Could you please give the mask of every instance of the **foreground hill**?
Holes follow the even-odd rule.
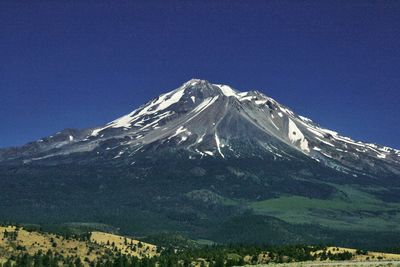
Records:
[[[315,264],[327,265],[335,263],[339,265],[348,264],[378,264],[390,261],[400,263],[400,254],[376,252],[337,247],[309,246],[302,245],[281,247],[267,246],[245,246],[241,245],[219,246],[173,247],[160,247],[126,237],[102,232],[92,232],[77,236],[71,236],[67,237],[46,232],[41,232],[13,226],[0,226],[0,266],[12,267],[63,266],[100,266],[137,267],[144,266],[148,267],[163,266],[206,266],[211,267],[234,266],[282,263]]]
[[[132,256],[140,259],[145,257],[150,258],[160,255],[156,246],[126,237],[100,232],[92,232],[84,235],[67,237],[51,233],[35,231],[13,226],[0,226],[0,263],[4,263],[9,259],[15,259],[21,254],[26,253],[32,256],[40,254],[46,255],[49,250],[53,255],[57,255],[69,262],[80,262],[86,266],[91,262],[105,261],[109,258],[112,258],[119,254]]]
[[[104,223],[121,229],[124,233],[139,236],[166,232],[181,233],[193,239],[204,239],[221,242],[237,242],[278,244],[319,243],[371,248],[396,246],[400,241],[400,150],[354,140],[322,127],[258,91],[241,92],[226,85],[214,84],[201,80],[193,79],[174,90],[159,96],[126,115],[100,127],[81,129],[68,129],[20,147],[0,150],[0,218],[6,221],[19,222],[62,224],[69,222]]]

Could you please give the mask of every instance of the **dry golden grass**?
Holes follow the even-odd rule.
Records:
[[[93,232],[91,237],[90,242],[71,238],[66,238],[53,234],[34,231],[28,231],[22,228],[17,230],[15,226],[0,226],[0,263],[5,262],[8,257],[12,255],[17,255],[21,252],[21,248],[31,255],[41,251],[45,253],[50,249],[54,253],[58,253],[66,257],[79,257],[83,263],[86,258],[92,261],[104,255],[109,255],[110,251],[120,252],[141,258],[144,257],[152,257],[158,254],[156,246],[149,244],[140,242],[136,240],[112,234],[97,232]],[[9,232],[17,232],[16,238],[4,238],[5,231]]]
[[[400,254],[396,254],[377,252],[372,252],[368,251],[366,255],[357,255],[357,251],[356,249],[340,247],[328,247],[326,251],[335,254],[346,252],[346,251],[352,253],[354,256],[353,260],[360,261],[375,260],[379,259],[384,260],[391,260],[396,261],[400,260]],[[316,251],[317,254],[323,252],[321,249],[320,251]]]
[[[124,254],[127,254],[141,258],[144,257],[152,257],[158,255],[157,251],[157,247],[154,245],[138,241],[130,238],[102,232],[92,232],[91,237],[91,241],[100,245],[113,250],[115,246],[119,250]]]
[[[22,228],[17,228],[14,226],[0,226],[0,263],[4,263],[6,259],[13,255],[15,256],[21,253],[21,249],[32,255],[40,251],[44,253],[50,250],[54,253],[58,253],[65,257],[80,258],[84,265],[88,265],[85,261],[86,257],[89,261],[94,261],[104,256],[110,255],[116,252],[141,258],[146,257],[153,257],[159,255],[157,247],[154,245],[146,243],[130,238],[102,232],[91,232],[90,241],[80,240],[72,238],[67,238],[53,234],[34,231],[28,231]],[[352,261],[356,262],[365,262],[381,260],[382,261],[400,261],[400,254],[395,254],[375,252],[367,252],[366,255],[357,255],[357,249],[338,247],[328,247],[326,251],[333,254],[342,253],[347,251],[354,255]],[[267,263],[270,259],[267,253],[258,254],[257,262],[260,264]],[[4,237],[5,230],[9,233],[16,232],[15,238],[11,237]],[[204,259],[199,259],[192,265],[200,266],[202,262],[207,266]],[[252,256],[244,256],[244,261],[248,263],[252,260]],[[318,254],[324,252],[321,250],[313,253]]]

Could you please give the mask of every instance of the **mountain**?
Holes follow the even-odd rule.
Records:
[[[150,149],[163,149],[168,148],[187,151],[193,159],[205,157],[219,157],[223,159],[258,156],[280,160],[289,160],[300,154],[345,173],[372,175],[380,173],[400,175],[400,151],[387,147],[354,141],[350,138],[341,136],[334,131],[322,128],[311,120],[296,114],[291,110],[272,99],[257,91],[240,92],[226,85],[212,84],[203,80],[192,79],[176,89],[156,98],[130,113],[101,127],[83,130],[69,129],[19,148],[2,151],[0,159],[4,162],[15,161],[26,164],[36,161],[50,160],[55,157],[94,151],[106,157],[121,158],[132,158],[133,154],[140,153]]]
[[[0,216],[8,220],[61,223],[68,221],[100,222],[107,223],[138,234],[150,234],[162,231],[184,233],[195,238],[205,238],[220,241],[232,241],[265,242],[269,235],[256,235],[250,239],[228,230],[244,228],[241,222],[252,218],[259,223],[254,227],[274,237],[273,228],[280,228],[271,242],[310,241],[305,235],[310,224],[320,228],[320,236],[312,240],[333,240],[344,231],[375,231],[400,233],[400,151],[392,148],[356,141],[320,126],[312,120],[299,115],[280,103],[258,91],[240,92],[227,85],[213,84],[204,80],[192,79],[176,89],[161,95],[128,114],[100,127],[84,129],[67,129],[50,136],[20,147],[0,150],[0,187],[4,189],[0,197]]]

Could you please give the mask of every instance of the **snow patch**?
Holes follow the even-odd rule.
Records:
[[[268,102],[266,101],[268,100],[257,100],[254,102],[258,105],[262,105]]]
[[[115,159],[121,157],[122,154],[124,154],[124,151],[120,151],[115,157],[112,158]]]
[[[334,147],[336,146],[331,143],[317,137],[315,137],[317,140],[323,143],[332,147]]]
[[[318,130],[319,130],[326,133],[331,134],[332,136],[336,136],[339,134],[336,132],[328,129],[322,128],[318,128]]]
[[[219,87],[224,95],[229,97],[232,96],[236,98],[240,98],[239,97],[235,91],[230,87],[226,85],[217,85],[215,86]]]
[[[171,139],[171,138],[176,136],[188,130],[182,126],[180,126],[173,135],[168,138],[168,140]],[[189,133],[190,135],[190,132]]]
[[[197,141],[197,143],[201,143],[202,142],[205,135],[205,132]]]
[[[286,113],[292,115],[294,115],[294,113],[290,110],[286,108],[282,107],[278,107],[281,108],[279,109]]]
[[[247,97],[243,97],[238,100],[242,102],[243,101],[252,101],[254,98],[254,96],[245,96]]]
[[[298,128],[296,124],[289,118],[288,129],[288,135],[289,139],[292,143],[296,143],[299,142],[301,150],[305,151],[310,152],[310,150],[308,146],[308,142],[305,138],[303,134]]]
[[[299,115],[300,119],[307,122],[312,122],[312,120],[306,117]]]
[[[306,129],[316,135],[323,138],[325,137],[323,134],[312,128],[308,127]]]
[[[271,120],[272,125],[278,130],[280,130],[280,128],[275,124],[273,120]]]
[[[332,158],[332,156],[330,156],[330,155],[325,153],[321,151],[320,153],[325,156],[329,158]]]
[[[351,139],[347,137],[342,137],[338,135],[333,135],[333,138],[337,140],[342,141],[346,143],[361,147],[365,147],[365,145],[361,143],[358,143]]]
[[[220,155],[224,158],[225,158],[224,154],[221,152],[220,145],[220,140],[216,132],[215,135],[215,139],[217,147],[217,149]]]

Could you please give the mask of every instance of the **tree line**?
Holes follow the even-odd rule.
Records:
[[[99,257],[92,261],[87,258],[82,259],[77,256],[71,257],[67,257],[49,250],[45,253],[40,251],[34,255],[30,255],[23,250],[18,256],[12,256],[4,263],[0,265],[2,267],[58,267],[62,266],[71,267],[81,267],[85,266],[98,267],[188,267],[195,263],[202,267],[220,267],[241,266],[246,264],[295,262],[319,260],[350,260],[354,255],[348,251],[332,253],[325,247],[300,245],[292,246],[260,246],[238,245],[214,245],[197,248],[190,248],[178,250],[172,247],[163,249],[159,256],[150,258],[146,257],[140,258],[124,254],[113,252]]]

